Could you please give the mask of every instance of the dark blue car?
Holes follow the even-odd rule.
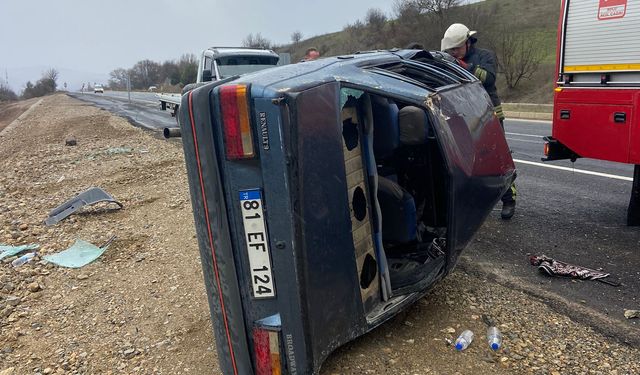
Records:
[[[423,296],[455,266],[458,257],[515,177],[515,168],[502,129],[482,84],[466,71],[435,54],[413,49],[341,56],[275,68],[200,86],[183,94],[180,122],[197,233],[220,365],[225,374],[316,374],[329,354],[338,347],[379,326]]]

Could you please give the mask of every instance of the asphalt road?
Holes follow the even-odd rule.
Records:
[[[468,260],[534,291],[539,295],[552,297],[566,301],[564,308],[574,302],[587,313],[578,314],[588,322],[600,325],[602,320],[589,320],[590,313],[611,320],[613,325],[596,327],[627,342],[640,342],[636,331],[625,332],[625,327],[640,328],[639,320],[626,320],[623,315],[624,309],[640,309],[640,228],[626,227],[626,212],[630,194],[633,169],[631,165],[580,158],[575,164],[569,161],[541,162],[543,154],[543,136],[551,134],[551,123],[539,121],[506,120],[505,130],[518,170],[518,193],[516,215],[509,221],[500,220],[498,205],[464,255]],[[161,111],[154,93],[132,93],[130,104],[126,93],[107,91],[103,94],[77,93],[71,95],[129,119],[132,123],[156,130],[176,126],[175,119],[167,111]],[[602,268],[623,284],[619,288],[595,281],[580,281],[544,276],[528,263],[528,255],[543,254],[559,260],[595,269]]]
[[[102,94],[71,92],[67,94],[73,97],[88,102],[98,107],[109,111],[115,114],[126,118],[135,125],[138,125],[149,129],[162,131],[166,127],[177,127],[177,123],[175,118],[171,116],[169,111],[162,111],[160,108],[160,103],[155,93],[139,92],[131,92],[131,103],[126,92],[110,91],[107,90]]]
[[[466,254],[469,259],[534,290],[540,295],[558,296],[570,303],[575,302],[580,308],[587,307],[621,327],[640,327],[637,320],[626,320],[623,315],[624,309],[640,309],[640,228],[626,226],[626,211],[630,196],[633,166],[624,164],[585,159],[580,159],[574,163],[565,160],[542,164],[543,146],[542,136],[551,134],[551,124],[547,122],[508,120],[505,125],[506,136],[511,147],[518,171],[518,193],[516,215],[509,221],[500,220],[499,204]],[[528,263],[528,256],[542,254],[562,261],[596,269],[601,268],[623,284],[619,288],[595,281],[579,281],[545,276]],[[624,330],[608,330],[608,326],[603,328],[612,335],[625,335]],[[631,343],[634,337],[619,337]],[[561,166],[569,169],[552,169],[551,166]],[[584,174],[587,172],[595,172],[603,175]]]

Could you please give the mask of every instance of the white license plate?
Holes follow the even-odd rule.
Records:
[[[254,298],[266,298],[275,297],[268,239],[265,224],[261,193],[259,190],[248,190],[244,191],[240,191],[239,197],[245,233],[245,237],[251,273],[252,293]]]

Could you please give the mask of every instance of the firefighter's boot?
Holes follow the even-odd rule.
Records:
[[[512,218],[515,212],[516,202],[514,199],[513,201],[503,202],[503,206],[501,212],[501,218],[504,220],[508,220]]]
[[[510,187],[504,194],[501,198],[503,205],[501,212],[501,219],[508,220],[512,218],[515,212],[516,201],[517,191],[516,187],[515,182],[512,182]]]

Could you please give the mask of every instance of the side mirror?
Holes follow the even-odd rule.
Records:
[[[212,81],[212,71],[208,69],[204,70],[203,69],[202,81],[205,82]]]

